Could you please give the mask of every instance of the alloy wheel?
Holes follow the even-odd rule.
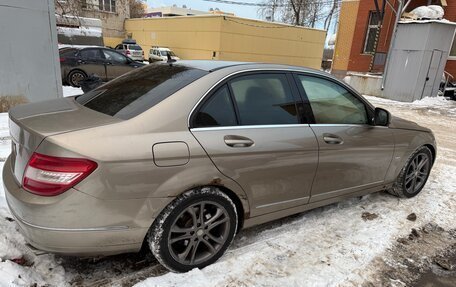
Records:
[[[430,171],[431,162],[429,156],[425,153],[419,153],[413,158],[408,167],[406,174],[404,183],[406,191],[410,194],[416,193],[422,188],[426,181]]]
[[[178,262],[185,265],[194,265],[208,260],[214,256],[223,246],[229,236],[230,226],[230,219],[227,210],[216,202],[208,201],[203,201],[191,205],[182,211],[172,225],[168,237],[168,247],[173,258]]]

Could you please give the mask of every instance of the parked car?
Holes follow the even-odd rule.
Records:
[[[100,47],[88,47],[86,48],[63,48],[59,49],[62,81],[64,84],[68,84],[75,87],[79,87],[82,80],[93,74],[100,78],[104,81],[108,81],[120,76],[138,67],[144,66],[143,63],[134,61],[127,57],[111,49]]]
[[[149,54],[149,61],[150,63],[160,61],[166,61],[170,58],[173,60],[180,60],[180,59],[173,51],[168,48],[155,46],[150,49]]]
[[[135,40],[131,39],[127,39],[122,42],[123,43],[116,45],[115,50],[136,61],[143,61],[144,59],[144,52],[142,48],[138,45],[137,45]]]
[[[172,64],[148,65],[79,96],[17,106],[10,110],[10,129],[13,149],[3,167],[3,178],[8,205],[27,241],[36,248],[49,252],[81,256],[105,255],[138,251],[145,245],[163,265],[173,271],[184,272],[196,267],[202,268],[216,261],[226,250],[239,230],[355,196],[386,190],[395,195],[408,198],[417,195],[425,186],[436,156],[436,143],[432,131],[412,122],[392,116],[388,111],[373,106],[349,86],[324,72],[284,65],[210,61],[182,61]]]

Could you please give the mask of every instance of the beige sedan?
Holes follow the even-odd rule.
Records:
[[[393,117],[385,110],[374,107],[350,87],[323,72],[284,65],[208,61],[181,61],[177,63],[149,65],[122,76],[81,96],[19,106],[10,111],[10,130],[13,142],[12,152],[4,165],[3,177],[7,202],[26,240],[35,248],[54,253],[82,256],[105,255],[139,251],[142,245],[148,246],[156,258],[170,270],[184,272],[196,267],[201,268],[216,261],[227,249],[236,233],[241,229],[339,201],[345,198],[385,190],[402,197],[413,197],[422,190],[430,173],[436,153],[436,145],[432,131],[411,122]]]

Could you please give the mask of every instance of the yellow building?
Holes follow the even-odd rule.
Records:
[[[170,47],[181,59],[206,59],[279,63],[303,66],[319,69],[321,64],[326,31],[321,30],[241,18],[223,15],[203,15],[201,16],[126,19],[125,28],[127,34],[132,36],[145,51],[145,58],[148,58],[149,49],[153,46],[159,46]]]

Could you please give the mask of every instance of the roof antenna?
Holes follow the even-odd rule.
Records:
[[[167,53],[167,62],[171,67],[173,63],[176,62],[176,59],[172,59],[171,55],[169,54],[171,53]]]

